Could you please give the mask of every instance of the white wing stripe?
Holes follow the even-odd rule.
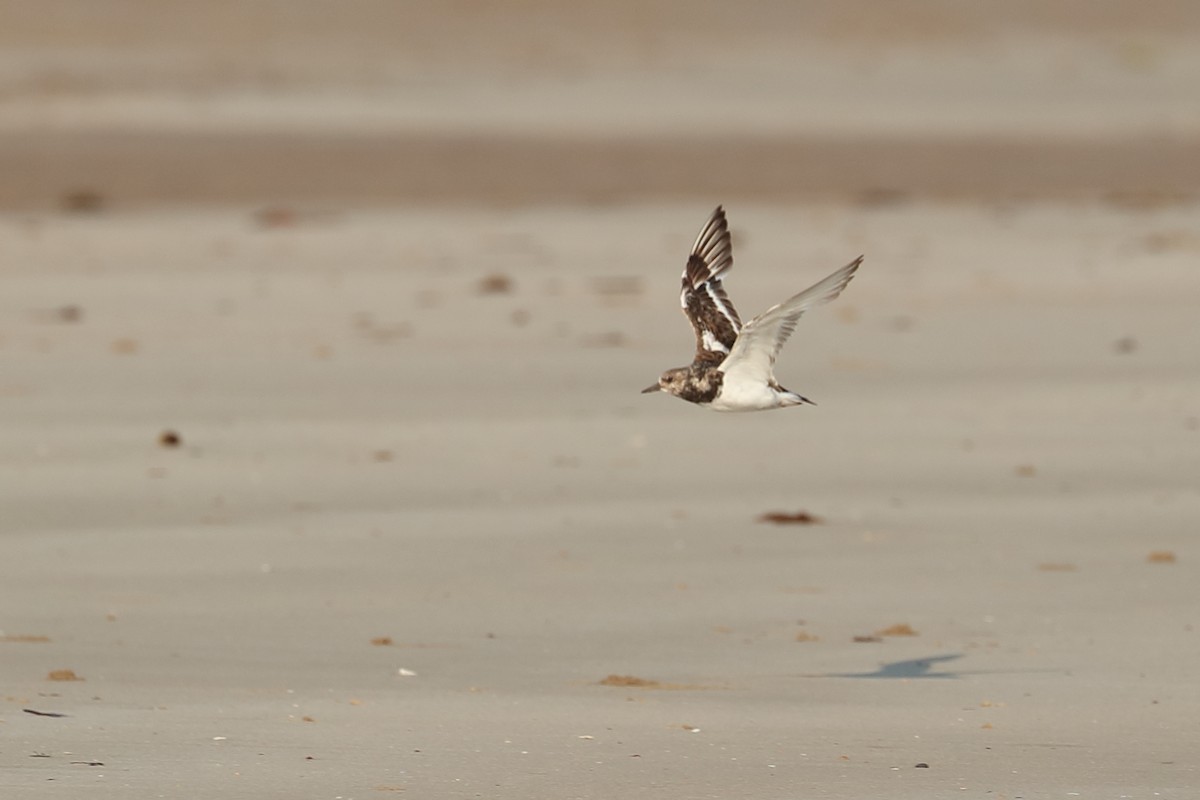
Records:
[[[715,336],[708,330],[702,332],[702,341],[705,348],[710,351],[728,353],[729,349],[721,342],[715,338]]]
[[[714,305],[722,315],[728,319],[732,326],[736,334],[740,326],[738,320],[713,289],[711,283],[706,282],[704,285],[706,292],[711,299]]]

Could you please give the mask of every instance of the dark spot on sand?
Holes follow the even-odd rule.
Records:
[[[102,211],[106,203],[106,199],[102,193],[92,189],[78,189],[66,193],[62,196],[60,202],[63,210],[73,213],[96,213]]]
[[[297,224],[299,216],[294,209],[282,206],[269,206],[258,210],[254,214],[254,220],[262,228],[276,228],[291,227]]]
[[[758,522],[780,524],[796,524],[800,525],[819,524],[823,522],[823,519],[809,512],[801,510],[796,512],[768,512],[763,514],[758,517]]]
[[[610,674],[598,682],[599,685],[608,686],[629,687],[648,688],[657,687],[661,685],[659,681],[641,678],[631,675],[626,675]]]
[[[30,708],[21,709],[26,713],[37,716],[56,718],[63,718],[67,716],[66,714],[55,712],[50,712],[42,711]],[[36,755],[33,757],[50,757],[48,756]]]
[[[1132,336],[1125,336],[1116,340],[1113,344],[1113,349],[1116,354],[1130,354],[1134,352],[1138,349],[1138,341]]]
[[[511,292],[514,288],[514,284],[511,278],[506,275],[499,273],[493,273],[482,278],[479,282],[478,287],[479,293],[487,295],[490,294],[506,294]]]

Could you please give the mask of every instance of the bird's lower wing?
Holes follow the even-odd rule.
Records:
[[[763,382],[773,380],[773,368],[778,352],[793,332],[800,317],[811,308],[832,301],[842,292],[862,262],[862,256],[802,292],[758,315],[742,328],[730,353],[721,366],[721,370],[728,376]]]

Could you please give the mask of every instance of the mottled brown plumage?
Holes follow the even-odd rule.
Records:
[[[741,321],[722,286],[721,278],[733,265],[731,240],[723,207],[718,206],[696,239],[682,276],[681,305],[695,332],[697,350],[693,363],[718,366],[731,351],[741,328]]]

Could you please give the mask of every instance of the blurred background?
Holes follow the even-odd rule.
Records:
[[[259,2],[163,3],[150,0],[61,0],[50,5],[0,2],[0,205],[12,209],[108,204],[299,202],[457,204],[605,203],[699,197],[763,202],[831,197],[887,202],[920,194],[945,198],[1014,197],[1178,196],[1200,187],[1199,12],[1188,0],[1017,0],[1002,4],[923,0],[771,1],[735,4],[707,0],[592,3],[523,2]]]

